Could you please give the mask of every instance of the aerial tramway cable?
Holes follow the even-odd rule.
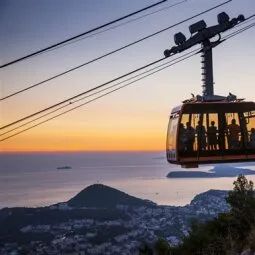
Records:
[[[148,39],[159,34],[168,30],[174,27],[184,23],[199,16],[211,11],[224,5],[232,1],[233,0],[229,0],[210,8],[197,14],[183,20],[165,28],[147,36],[140,39],[129,44],[127,44],[113,51],[107,53],[101,56],[84,63],[68,70],[61,73],[53,76],[40,82],[20,90],[8,95],[1,98],[0,97],[0,101],[2,101],[19,94],[31,89],[62,76],[78,69],[94,62],[111,55],[143,41]]]
[[[251,15],[244,19],[246,20],[240,23],[235,26],[236,28],[250,22],[251,21],[255,19],[255,14],[253,14]]]
[[[29,127],[15,133],[2,139],[0,139],[0,142],[11,138],[22,133],[38,126],[51,120],[61,116],[69,112],[88,104],[94,101],[123,88],[134,83],[138,81],[154,74],[169,67],[195,55],[201,51],[194,50],[166,63],[156,67],[152,69],[137,75],[117,84],[111,86],[98,92],[95,92],[93,95],[97,94],[107,89],[111,88],[129,80],[137,77],[148,72],[150,72],[150,73],[143,76],[135,80],[123,85],[104,94],[90,100],[84,103],[72,108],[54,116]],[[232,37],[237,35],[249,29],[255,25],[255,24],[251,24],[232,33],[222,38],[222,41],[225,41]],[[1,136],[17,129],[23,126],[31,123],[56,111],[61,109],[57,109],[36,119],[22,125],[12,130],[6,132],[0,135]],[[86,96],[86,97],[77,100],[72,103],[74,103],[83,100],[90,96]],[[189,54],[195,51],[198,51],[196,52],[197,53]],[[155,69],[159,69],[155,71],[152,71],[155,70]],[[186,56],[184,58],[184,55],[188,55]],[[179,59],[181,60],[176,60]],[[171,62],[170,64],[168,63]]]
[[[165,69],[189,58],[197,54],[199,51],[197,52],[192,54],[181,59],[176,61],[176,62],[168,64],[167,66],[161,68],[142,77],[123,85],[117,88],[105,93],[104,94],[90,100],[77,106],[63,112],[45,120],[38,123],[22,130],[15,133],[11,135],[1,139],[0,138],[0,142],[4,141],[27,131],[40,125],[54,119],[63,115],[74,110],[90,103],[103,97],[121,89],[136,82],[154,74]],[[170,61],[167,63],[172,62],[174,61]],[[0,137],[2,135],[1,133]]]
[[[103,97],[116,91],[121,89],[122,88],[132,84],[138,81],[154,74],[169,67],[178,63],[197,54],[199,51],[197,52],[192,54],[174,62],[175,60],[169,61],[175,63],[166,63],[169,64],[159,69],[135,80],[123,85],[104,94],[90,100],[84,103],[70,109],[52,117],[38,123],[34,125],[24,129],[0,140],[0,142],[4,141],[18,135],[22,133],[38,126],[49,121],[65,114],[76,109],[81,107],[94,101]],[[222,38],[223,41],[225,41],[234,36],[235,36],[245,31],[245,30],[233,32],[230,38],[228,35],[226,38]],[[247,26],[247,30],[248,29],[254,26],[255,25],[251,26]],[[154,69],[161,67],[159,66],[155,68]]]
[[[64,44],[56,47],[52,49],[47,50],[46,52],[49,52],[66,46],[77,42],[85,39],[90,38],[99,34],[101,34],[114,29],[125,25],[142,19],[144,18],[160,12],[174,7],[183,4],[190,0],[183,0],[179,2],[178,2],[162,8],[158,10],[148,13],[124,22],[120,24],[113,26],[112,26],[101,31],[96,32],[92,34],[87,35]],[[43,53],[40,53],[36,55],[39,55]]]
[[[76,39],[93,32],[108,26],[113,24],[130,17],[149,9],[159,5],[167,1],[168,0],[163,0],[161,1],[156,3],[141,9],[132,13],[126,15],[122,17],[109,22],[85,32],[62,41],[47,47],[32,53],[17,59],[10,62],[4,64],[0,66],[0,68],[3,68],[11,65],[18,62],[22,61],[31,57],[42,53],[61,45]]]
[[[81,93],[69,98],[62,101],[44,109],[25,117],[6,125],[2,127],[0,127],[0,130],[4,129],[20,122],[35,116],[44,112],[52,109],[61,105],[65,103],[69,103],[72,100],[89,93],[94,91],[107,85],[121,79],[126,77],[132,74],[151,66],[165,60],[165,57],[163,57],[146,65],[127,73],[123,75],[113,79],[107,82],[93,88]]]
[[[154,70],[167,65],[169,66],[168,64],[173,62],[176,63],[181,62],[177,60],[179,59],[184,60],[184,57],[188,57],[187,58],[192,54],[192,56],[196,54],[198,51],[198,49],[196,49],[177,57],[167,62],[159,65],[155,67],[136,75],[127,79],[123,81],[121,81],[106,88],[102,89],[84,97],[77,99],[74,101],[72,101],[65,105],[61,106],[56,109],[46,113],[32,120],[18,126],[5,132],[0,134],[0,136],[1,136],[5,135],[22,127],[32,123],[51,114],[56,112],[73,104],[88,98],[98,94],[104,91],[111,89],[111,88],[119,86],[119,85],[129,81],[147,73],[149,73]]]
[[[247,30],[255,26],[255,22],[251,23],[252,24],[245,26],[247,27],[240,28],[240,29],[229,34],[224,37],[225,40],[229,39]]]
[[[90,100],[84,103],[70,109],[52,117],[47,119],[27,128],[13,134],[0,140],[0,142],[22,133],[42,124],[56,118],[60,116],[76,109],[92,102],[96,100],[114,92],[121,89],[122,88],[134,83],[149,76],[154,74],[179,62],[183,61],[188,58],[191,57],[199,52],[195,53],[194,53],[190,55],[183,58],[183,57],[179,60],[175,62],[173,62],[177,59],[170,61],[175,63],[170,63],[168,62],[166,66],[162,67],[164,64],[150,70],[149,71],[156,69],[160,67],[162,68],[145,75],[144,76],[137,79],[121,86],[106,93]],[[232,37],[237,35],[254,26],[255,24],[253,24],[246,26],[246,27],[234,32],[233,33],[222,38],[223,41],[225,41]],[[131,78],[131,79],[137,77],[138,75],[136,76]],[[145,71],[143,74],[146,73]],[[117,85],[116,83],[115,86]]]
[[[70,103],[71,100],[78,98],[84,95],[89,93],[106,86],[107,85],[121,79],[126,77],[132,74],[142,70],[153,65],[158,63],[164,60],[166,58],[162,58],[158,60],[157,60],[139,68],[132,71],[116,78],[100,85],[95,87],[91,89],[81,93],[77,95],[60,102],[56,104],[46,108],[42,110],[25,117],[16,121],[6,125],[2,127],[0,127],[0,130],[4,129],[19,123],[28,119],[36,116],[52,109],[66,103]],[[237,31],[235,35],[232,36],[234,36],[246,30],[246,28],[242,28],[240,32]],[[247,29],[251,28],[250,24],[249,26],[248,24]],[[229,38],[224,39],[224,38],[221,40],[226,40]]]

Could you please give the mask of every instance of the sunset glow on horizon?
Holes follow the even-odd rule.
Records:
[[[29,151],[27,152],[34,151],[159,151],[164,150],[165,141],[165,137],[162,137],[157,134],[140,134],[134,133],[133,135],[129,133],[128,136],[121,134],[111,133],[113,134],[105,134],[94,136],[89,136],[90,140],[87,139],[87,137],[81,134],[70,134],[58,135],[58,139],[53,139],[55,134],[46,135],[45,137],[33,136],[32,137],[30,133],[28,138],[24,135],[25,136],[16,141],[12,143],[10,141],[3,151],[22,151],[20,152]],[[164,144],[161,143],[162,140]]]

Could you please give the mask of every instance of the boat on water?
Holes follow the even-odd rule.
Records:
[[[67,165],[68,166],[61,166],[56,168],[56,169],[61,170],[65,170],[72,169],[72,167]]]

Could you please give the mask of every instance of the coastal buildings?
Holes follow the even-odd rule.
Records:
[[[118,254],[134,255],[138,253],[138,248],[145,242],[152,244],[160,237],[164,238],[172,245],[178,244],[183,236],[187,235],[189,230],[191,219],[206,220],[213,218],[219,213],[229,210],[229,208],[225,201],[226,192],[213,190],[198,195],[192,200],[190,204],[182,207],[168,206],[130,206],[117,204],[115,210],[120,211],[126,217],[121,217],[117,216],[111,219],[104,219],[104,217],[91,216],[86,218],[80,217],[80,212],[88,210],[88,208],[84,208],[76,212],[77,208],[73,208],[67,205],[58,207],[49,207],[44,210],[52,211],[56,216],[60,211],[63,218],[63,213],[70,213],[75,212],[68,220],[51,224],[28,224],[20,228],[17,236],[21,238],[15,242],[11,242],[1,241],[0,254],[19,254],[23,251],[27,254],[107,254],[111,255]]]

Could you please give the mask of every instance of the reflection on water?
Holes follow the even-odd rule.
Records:
[[[103,183],[137,197],[151,200],[159,204],[174,205],[184,205],[190,202],[193,197],[197,194],[212,189],[232,189],[235,177],[211,179],[212,178],[194,178],[170,179],[165,177],[170,171],[179,170],[181,168],[168,164],[164,158],[164,153],[156,152],[140,152],[138,153],[101,153],[39,154],[0,154],[0,207],[25,206],[39,206],[48,205],[67,200],[86,187],[94,183]],[[60,165],[71,165],[73,169],[60,171],[55,168]],[[213,166],[200,167],[200,171],[207,171],[213,168]],[[255,181],[255,176],[248,176],[248,179]],[[252,168],[252,165],[246,168]]]

